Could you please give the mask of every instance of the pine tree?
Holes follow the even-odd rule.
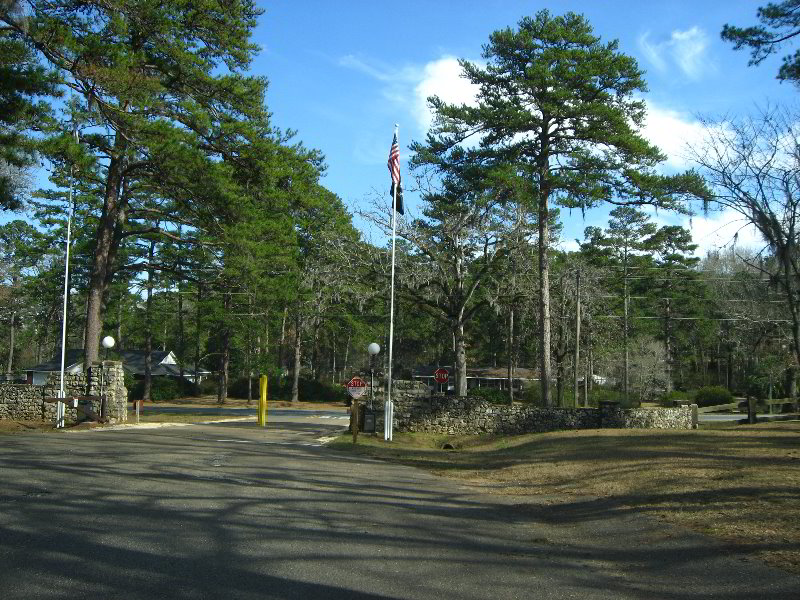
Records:
[[[495,31],[484,49],[485,67],[461,60],[464,76],[479,89],[476,106],[450,105],[435,97],[428,99],[437,116],[426,142],[432,159],[447,160],[448,151],[465,144],[470,161],[486,164],[511,164],[528,179],[538,217],[539,243],[540,370],[543,402],[550,404],[551,361],[548,232],[550,209],[556,203],[585,209],[604,202],[642,204],[677,207],[684,193],[704,193],[700,179],[691,173],[665,177],[654,171],[665,156],[638,133],[645,117],[645,105],[638,95],[647,88],[635,60],[619,52],[617,42],[601,43],[584,17],[571,13],[556,18],[543,11],[519,21],[518,28]]]

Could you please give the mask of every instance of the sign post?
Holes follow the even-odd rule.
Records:
[[[435,381],[439,384],[446,384],[449,379],[449,373],[447,369],[443,368],[438,368],[434,373],[434,377]]]
[[[358,376],[355,376],[348,382],[347,387],[348,392],[353,400],[351,407],[351,426],[353,437],[353,444],[357,443],[357,439],[359,428],[359,406],[358,399],[365,393],[367,386],[366,382]]]

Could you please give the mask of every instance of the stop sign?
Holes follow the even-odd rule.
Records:
[[[443,368],[438,368],[434,373],[434,378],[437,383],[446,383],[449,378],[449,372]]]
[[[347,389],[349,393],[353,398],[357,399],[365,393],[367,385],[365,381],[357,376],[351,379],[347,384]]]

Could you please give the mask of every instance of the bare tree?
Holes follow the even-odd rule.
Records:
[[[729,118],[717,121],[705,120],[706,138],[704,143],[690,150],[692,157],[703,170],[714,191],[712,202],[718,207],[739,213],[744,224],[752,224],[764,238],[765,245],[760,254],[771,260],[751,261],[751,265],[767,276],[781,290],[791,317],[791,334],[796,363],[800,364],[800,254],[798,250],[798,210],[800,206],[800,132],[798,128],[796,109],[768,108],[756,115],[739,119]]]

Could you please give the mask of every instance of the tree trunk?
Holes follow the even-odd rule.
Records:
[[[347,376],[347,367],[349,355],[349,351],[351,339],[351,334],[352,333],[348,332],[348,336],[346,346],[344,358],[343,371],[344,378],[348,377]]]
[[[667,299],[665,326],[665,351],[666,383],[666,394],[672,393],[673,387],[672,351],[671,338],[671,308],[670,299]]]
[[[549,272],[549,254],[548,250],[549,240],[549,191],[543,183],[546,178],[544,174],[540,178],[540,197],[538,215],[538,223],[539,289],[539,298],[540,302],[539,311],[539,337],[541,400],[544,406],[549,407],[553,405],[550,390],[550,383],[552,378],[551,357],[551,330],[550,307]],[[544,169],[550,168],[545,163]]]
[[[143,401],[151,401],[152,389],[152,326],[153,322],[152,315],[152,301],[153,281],[154,275],[152,266],[149,266],[148,271],[146,288],[145,321],[146,326],[145,337],[145,367],[143,397]],[[154,256],[155,241],[151,240],[148,252],[148,264],[152,265]]]
[[[321,324],[319,317],[315,317],[313,325],[312,358],[311,364],[312,372],[312,376],[315,381],[318,381],[320,376],[320,370],[318,362],[319,360],[319,331]]]
[[[195,310],[195,325],[196,329],[195,334],[194,364],[195,374],[195,383],[198,384],[198,375],[200,368],[200,337],[201,325],[200,310],[202,299],[202,283],[198,283],[197,294],[197,298]]]
[[[299,402],[299,380],[301,364],[301,321],[298,316],[295,320],[295,333],[294,356],[292,395],[291,402]]]
[[[16,311],[12,309],[10,317],[10,325],[9,346],[6,372],[11,374],[13,364],[15,341],[15,333],[16,315]]]
[[[179,365],[179,375],[183,380],[184,376],[185,348],[185,330],[183,314],[183,305],[181,289],[179,284],[178,289],[178,343]]]
[[[19,276],[15,274],[12,278],[12,284],[10,298],[11,303],[9,340],[9,344],[6,373],[11,373],[13,366],[15,344],[16,330],[17,312],[15,307],[16,303],[15,293],[19,285]]]
[[[99,354],[99,342],[102,331],[107,289],[111,278],[114,260],[120,239],[118,228],[124,223],[124,213],[122,205],[123,172],[127,143],[121,133],[116,133],[114,151],[108,165],[103,209],[97,227],[95,242],[95,249],[88,290],[86,324],[84,344],[84,364],[88,365],[98,360]]]
[[[576,320],[575,337],[574,360],[574,406],[579,408],[580,404],[579,373],[580,375],[580,347],[581,325],[581,300],[580,277],[580,271],[576,271]]]
[[[628,300],[627,277],[627,265],[626,267],[624,281],[624,312],[623,327],[624,349],[624,373],[623,377],[624,381],[623,387],[624,391],[624,400],[627,407],[629,404],[629,369],[628,324]]]
[[[227,398],[230,358],[230,325],[225,321],[221,334],[220,347],[220,370],[218,392],[218,404],[224,404]],[[231,298],[230,294],[225,294],[224,303],[225,318],[227,319],[231,306]]]
[[[797,398],[797,368],[793,366],[786,369],[785,376],[785,393],[786,397],[791,398]]]
[[[247,380],[247,404],[250,405],[252,401],[252,345],[253,347],[251,329],[248,328],[246,337],[247,341],[247,346],[245,350],[245,369]],[[251,313],[249,318],[253,318],[252,311],[253,313],[252,298],[248,293],[248,313]]]
[[[281,372],[283,368],[285,336],[285,328],[288,312],[288,306],[285,306],[284,308],[281,326],[280,338],[279,339],[277,357],[277,365]]]
[[[456,382],[455,391],[457,396],[463,397],[467,395],[467,383],[466,356],[464,332],[464,325],[462,321],[457,321],[454,325],[455,359]]]
[[[332,344],[332,367],[331,384],[334,385],[336,377],[336,346],[335,335]]]
[[[509,404],[513,404],[514,399],[513,380],[514,372],[513,374],[514,340],[514,309],[512,305],[509,310],[508,329],[508,370]]]
[[[116,344],[119,349],[123,349],[124,347],[123,343],[122,328],[122,296],[118,304],[117,319],[117,329],[116,333],[117,337]]]
[[[559,317],[557,321],[557,339],[556,362],[556,402],[557,406],[564,407],[564,399],[566,370],[564,362],[568,354],[567,343],[568,328],[566,319],[567,311],[566,277],[563,273],[560,279],[560,289],[561,301],[559,309]]]

